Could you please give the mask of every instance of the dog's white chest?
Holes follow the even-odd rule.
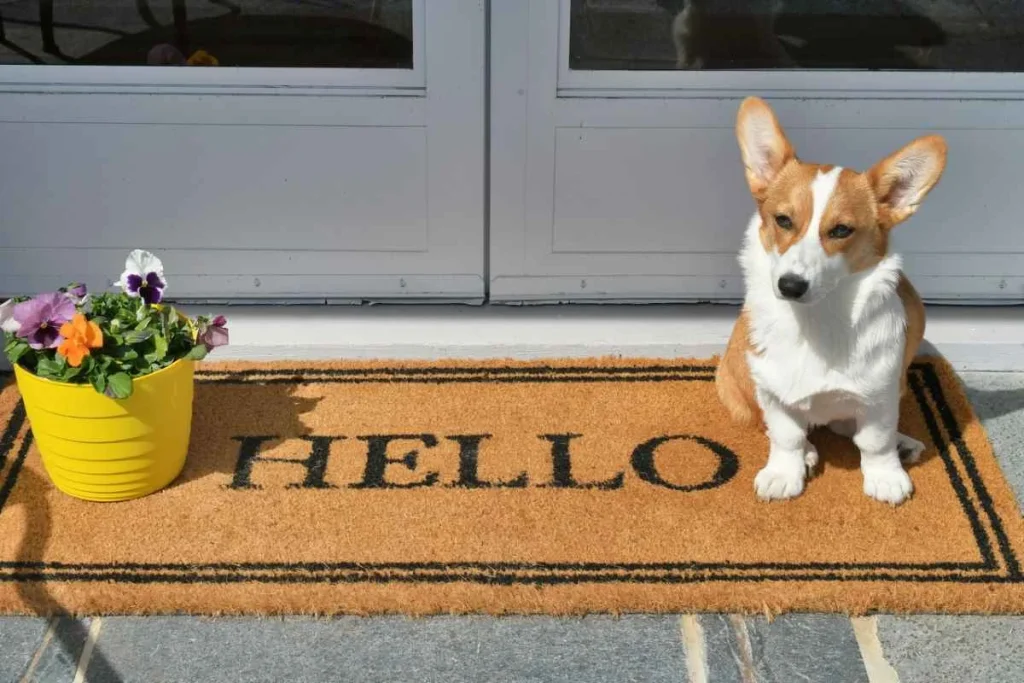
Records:
[[[845,362],[837,362],[818,352],[802,339],[776,331],[767,344],[761,345],[759,353],[750,353],[748,359],[753,379],[760,390],[771,394],[784,404],[803,413],[820,415],[822,422],[847,416],[851,408],[861,399],[864,392],[872,392],[873,387],[863,385],[863,379],[857,380],[858,369]]]
[[[780,300],[771,288],[763,252],[749,239],[744,260],[748,284],[746,310],[749,318],[751,350],[748,361],[753,379],[759,390],[770,393],[783,404],[815,417],[814,422],[845,418],[854,408],[890,397],[898,388],[906,335],[906,318],[902,303],[894,287],[899,277],[899,259],[893,259],[881,265],[879,270],[864,278],[852,278],[817,305],[796,304]]]
[[[748,302],[753,351],[747,356],[752,376],[758,388],[771,394],[784,404],[815,416],[814,423],[849,417],[856,406],[882,399],[898,387],[905,335],[902,306],[898,298],[879,307],[869,316],[853,321],[839,309],[793,313],[793,306],[771,300]]]

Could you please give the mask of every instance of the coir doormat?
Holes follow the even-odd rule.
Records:
[[[917,491],[910,502],[895,509],[865,497],[853,443],[826,432],[813,436],[824,461],[800,499],[766,504],[755,499],[752,480],[766,458],[768,443],[761,433],[732,427],[715,396],[712,363],[602,360],[531,363],[355,364],[207,364],[199,369],[192,446],[185,472],[165,491],[133,502],[108,504],[80,502],[56,492],[46,478],[14,386],[0,394],[0,611],[99,613],[567,613],[649,611],[1024,612],[1024,522],[954,373],[942,361],[926,360],[913,366],[901,429],[929,445],[920,463],[909,468]]]

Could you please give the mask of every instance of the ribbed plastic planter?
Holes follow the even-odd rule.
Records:
[[[121,401],[97,393],[91,385],[67,384],[40,378],[16,365],[15,374],[34,438],[48,474],[58,489],[80,499],[111,502],[138,498],[162,489],[173,481],[183,469],[189,445],[192,418],[194,361],[180,360],[154,373],[134,379],[132,396]]]

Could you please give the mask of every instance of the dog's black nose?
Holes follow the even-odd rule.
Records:
[[[794,300],[802,297],[807,291],[809,287],[809,282],[801,277],[791,273],[781,276],[778,282],[778,288],[783,297]]]

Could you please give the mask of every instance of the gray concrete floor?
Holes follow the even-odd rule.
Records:
[[[282,682],[286,681],[495,682],[709,681],[713,682],[931,683],[946,682],[1019,683],[1024,680],[1024,617],[884,616],[853,621],[842,616],[799,614],[767,619],[719,615],[678,615],[566,618],[517,617],[359,618],[316,619],[298,618],[107,617],[83,620],[0,617],[0,683],[115,683]],[[987,428],[1003,468],[1021,503],[1024,495],[1024,373],[964,373],[970,397]]]

